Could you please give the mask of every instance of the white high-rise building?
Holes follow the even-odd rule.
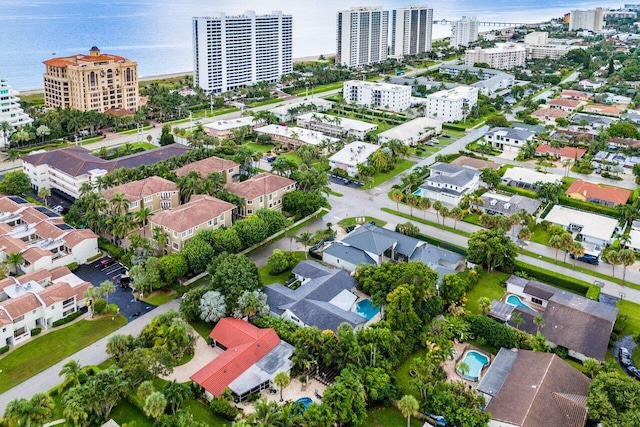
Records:
[[[391,34],[391,56],[396,57],[401,57],[407,55],[416,55],[421,53],[430,51],[432,42],[433,10],[426,5],[422,6],[410,6],[393,10],[391,20],[392,27]]]
[[[580,29],[592,31],[601,31],[604,26],[604,18],[606,10],[600,7],[590,10],[572,10],[570,13],[569,30],[574,31]]]
[[[349,10],[338,11],[336,21],[337,25],[336,48],[336,63],[349,67],[354,67],[381,62],[387,60],[388,38],[388,30],[389,12],[379,7],[356,7]]]
[[[523,44],[507,43],[497,43],[494,48],[484,48],[477,47],[473,49],[466,50],[465,65],[471,67],[478,63],[485,63],[491,68],[509,70],[518,67],[523,67],[526,62],[526,57],[527,51]]]
[[[469,112],[477,103],[479,90],[475,87],[467,86],[459,86],[452,89],[440,91],[427,96],[427,105],[426,116],[447,122],[458,121],[464,119]]]
[[[283,15],[281,11],[275,11],[267,15],[257,15],[251,10],[241,15],[229,16],[222,13],[212,17],[193,17],[194,63],[194,83],[208,92],[219,93],[229,91],[259,82],[276,82],[281,76],[292,73],[292,15]]]
[[[476,18],[471,18],[463,17],[463,19],[451,22],[451,33],[450,46],[456,48],[460,46],[468,46],[469,44],[478,40],[478,33],[479,23]]]
[[[5,80],[0,79],[0,123],[4,122],[8,122],[13,129],[32,123],[33,119],[27,114],[23,110],[20,106],[20,100],[18,96],[18,92],[12,89]],[[0,146],[4,146],[5,144],[4,136],[0,131]]]

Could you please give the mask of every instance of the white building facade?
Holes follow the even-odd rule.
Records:
[[[207,92],[220,93],[244,87],[261,81],[276,82],[281,76],[292,73],[292,15],[285,15],[279,10],[267,15],[257,15],[252,10],[240,15],[227,17],[224,13],[211,17],[193,17],[194,63],[194,82]]]
[[[0,79],[0,123],[7,122],[15,129],[19,127],[33,123],[33,119],[29,115],[24,112],[20,106],[20,100],[18,96],[18,92],[12,89],[5,80]],[[4,147],[8,145],[8,141],[5,142],[4,135],[0,135],[1,138],[0,143]]]
[[[599,8],[588,10],[571,10],[570,15],[569,30],[574,31],[578,30],[601,31],[604,27],[604,17],[606,12],[607,11],[600,7]]]
[[[456,48],[460,46],[466,46],[478,40],[478,33],[479,23],[476,18],[471,18],[463,17],[463,19],[451,22],[451,31],[450,46]]]
[[[336,153],[329,158],[329,162],[331,169],[341,169],[346,171],[348,175],[353,177],[358,174],[358,164],[368,165],[369,156],[381,148],[379,145],[362,142],[352,142]]]
[[[527,49],[522,45],[511,43],[496,43],[496,47],[484,49],[479,47],[466,51],[465,60],[465,65],[470,67],[477,63],[484,63],[488,64],[490,68],[503,69],[512,69],[516,67],[523,67],[526,62]]]
[[[478,98],[478,89],[470,86],[460,86],[453,89],[440,91],[427,96],[427,107],[426,116],[447,122],[458,121],[464,119],[471,109],[477,104]]]
[[[391,140],[395,139],[403,142],[404,144],[412,146],[420,143],[432,137],[441,133],[443,121],[426,117],[417,117],[417,118],[378,134],[378,143],[383,144]]]
[[[336,21],[337,32],[336,37],[336,64],[352,67],[356,67],[385,61],[387,57],[389,12],[377,7],[358,7],[337,12]]]
[[[403,111],[409,108],[411,104],[411,86],[374,82],[352,80],[344,82],[343,89],[343,98],[348,103],[353,103],[357,105],[399,112]]]
[[[423,6],[410,6],[393,10],[391,18],[391,49],[390,53],[392,57],[402,57],[406,55],[417,55],[431,50],[432,41],[433,9],[425,5]]]

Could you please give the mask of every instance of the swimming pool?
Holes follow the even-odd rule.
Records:
[[[296,400],[299,402],[303,404],[305,409],[312,403],[312,399],[308,397],[303,397]]]
[[[519,307],[517,306],[522,307],[528,309],[532,311],[536,311],[534,309],[521,300],[521,298],[516,295],[509,295],[506,300],[507,303],[514,306]]]
[[[489,365],[489,358],[486,356],[476,351],[472,350],[466,353],[462,361],[467,364],[469,369],[467,373],[463,375],[456,367],[457,372],[466,379],[472,381],[478,381],[481,371],[483,367]]]
[[[356,305],[354,312],[364,317],[368,320],[372,319],[376,315],[380,312],[380,309],[374,306],[369,299],[365,299],[358,302]]]

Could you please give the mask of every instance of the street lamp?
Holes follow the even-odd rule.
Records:
[[[213,117],[213,93],[211,93],[210,96],[210,108],[211,114]]]

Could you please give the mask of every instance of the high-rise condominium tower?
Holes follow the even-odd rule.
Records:
[[[478,30],[479,24],[476,18],[471,18],[463,17],[463,19],[451,22],[451,33],[450,46],[456,48],[460,46],[468,46],[469,44],[478,40]]]
[[[387,57],[389,12],[377,7],[359,7],[337,12],[337,32],[336,63],[350,67],[355,67],[385,61]]]
[[[393,10],[391,20],[392,29],[391,32],[391,56],[396,57],[401,57],[407,55],[416,55],[431,50],[433,17],[433,10],[426,5],[422,6],[410,6]]]

